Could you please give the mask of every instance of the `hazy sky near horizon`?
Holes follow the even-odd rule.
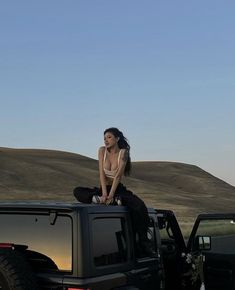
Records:
[[[55,149],[77,153],[97,159],[97,149],[103,142],[103,132],[107,127],[115,126],[122,130],[130,142],[132,160],[173,161],[194,164],[235,186],[235,138],[234,134],[235,114],[235,31],[235,1],[201,0],[194,1],[132,0],[49,0],[2,0],[0,8],[0,97],[1,147]]]

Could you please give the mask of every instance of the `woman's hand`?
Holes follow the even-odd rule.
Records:
[[[107,197],[107,195],[103,194],[100,198],[100,202],[102,203],[106,203]]]
[[[106,199],[105,205],[106,204],[107,205],[111,205],[109,204],[113,203],[114,199],[112,194],[111,196],[110,193]]]

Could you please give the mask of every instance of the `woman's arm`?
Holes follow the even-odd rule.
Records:
[[[118,185],[120,183],[121,179],[124,174],[124,172],[128,157],[128,153],[126,149],[121,149],[121,154],[119,163],[119,167],[117,172],[113,180],[112,186],[110,191],[108,195],[106,204],[107,204],[111,203]]]
[[[104,168],[103,164],[104,156],[105,147],[101,146],[103,147],[100,147],[98,153],[99,167],[99,171],[100,183],[102,190],[102,202],[105,202],[107,197],[106,179],[104,172],[104,171],[103,167]]]

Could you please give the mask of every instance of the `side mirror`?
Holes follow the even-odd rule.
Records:
[[[195,243],[196,249],[200,251],[205,250],[210,250],[211,248],[211,237],[209,236],[196,236]]]

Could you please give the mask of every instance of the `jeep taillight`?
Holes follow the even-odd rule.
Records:
[[[13,249],[14,248],[14,244],[10,243],[0,243],[0,248],[9,248]]]

